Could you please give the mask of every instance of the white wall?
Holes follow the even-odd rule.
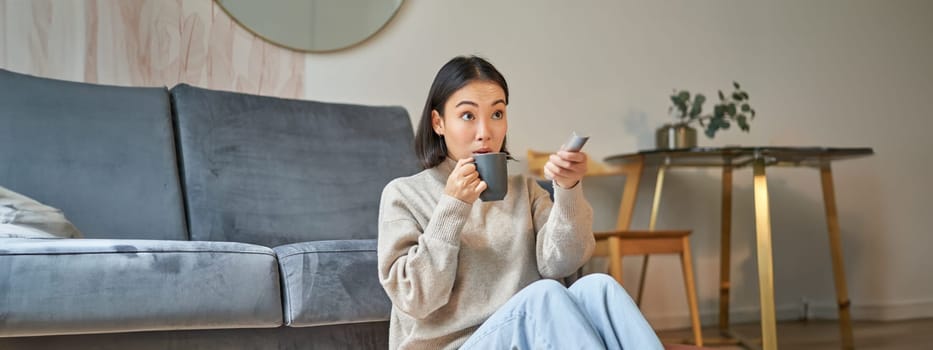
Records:
[[[595,158],[652,147],[654,129],[667,120],[668,94],[677,87],[713,94],[737,79],[750,94],[758,115],[749,134],[731,130],[711,140],[701,136],[701,146],[749,145],[873,147],[877,156],[835,163],[834,169],[847,276],[854,317],[865,319],[891,319],[933,316],[933,263],[928,252],[933,245],[929,179],[931,175],[931,116],[926,103],[933,89],[933,20],[933,2],[927,1],[597,1],[444,1],[408,0],[390,25],[364,45],[336,53],[307,55],[305,93],[307,99],[375,104],[400,104],[407,108],[416,124],[433,75],[446,60],[458,54],[478,54],[489,58],[506,76],[510,84],[510,149],[521,156],[527,148],[550,149],[558,146],[573,129],[593,136],[586,149]],[[808,300],[812,317],[835,317],[832,275],[818,173],[812,169],[770,169],[775,266],[776,302],[780,318],[800,318],[802,301]],[[707,322],[715,320],[718,282],[720,179],[716,171],[680,170],[670,173],[663,198],[659,228],[694,228],[693,244],[702,314]],[[755,319],[758,308],[750,169],[735,173],[733,240],[733,319]],[[688,325],[677,259],[657,258],[651,266],[644,309],[650,320],[661,328]],[[597,228],[605,228],[614,212],[616,184],[601,179],[585,185],[600,217]],[[652,180],[643,188],[634,226],[646,228]],[[626,260],[627,285],[634,288],[640,259]]]

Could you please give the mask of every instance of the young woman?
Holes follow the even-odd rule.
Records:
[[[592,229],[592,210],[583,195],[580,182],[587,168],[585,153],[560,151],[550,157],[544,172],[554,183],[554,200],[532,179],[519,175],[510,177],[507,196],[501,201],[484,202],[477,199],[486,186],[479,178],[471,156],[476,153],[506,152],[508,89],[505,79],[488,61],[477,57],[455,57],[439,70],[431,87],[417,131],[415,150],[425,170],[413,176],[393,180],[382,192],[379,221],[378,260],[380,281],[393,303],[390,324],[390,349],[662,349],[657,337],[625,291],[610,277],[600,274],[585,276],[568,289],[554,280],[571,275],[590,258],[595,245]]]

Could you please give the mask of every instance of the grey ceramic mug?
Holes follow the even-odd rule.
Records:
[[[487,189],[480,194],[480,199],[484,201],[496,201],[501,200],[506,196],[508,189],[507,154],[499,152],[497,153],[473,154],[474,161],[481,180],[487,182]]]

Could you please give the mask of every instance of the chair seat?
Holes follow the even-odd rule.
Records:
[[[657,230],[653,231],[645,230],[621,230],[619,231],[606,231],[594,232],[594,235],[597,240],[606,239],[613,237],[624,238],[655,238],[659,239],[674,238],[681,238],[691,234],[691,230]]]
[[[604,255],[608,255],[610,251],[609,245],[612,238],[617,238],[621,241],[619,245],[619,252],[622,256],[631,255],[666,254],[678,254],[684,252],[685,248],[684,242],[691,232],[688,230],[677,230],[675,231],[612,231],[598,232],[594,233],[597,243],[595,255],[599,256]]]

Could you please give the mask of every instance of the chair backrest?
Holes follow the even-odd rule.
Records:
[[[588,159],[586,176],[624,176],[625,183],[620,201],[620,203],[616,226],[616,230],[628,230],[630,226],[636,199],[638,187],[643,167],[643,162],[639,161],[627,162],[619,165],[602,163],[591,159]],[[527,167],[530,174],[540,179],[544,178],[543,171],[548,159],[552,152],[546,152],[528,149],[527,154]]]
[[[534,176],[540,178],[544,178],[543,171],[544,166],[547,162],[549,157],[554,152],[546,152],[528,149],[527,154],[528,171]],[[618,175],[626,174],[624,173],[629,169],[621,169],[621,167],[607,164],[589,159],[587,165],[587,171],[586,176],[595,176]]]

